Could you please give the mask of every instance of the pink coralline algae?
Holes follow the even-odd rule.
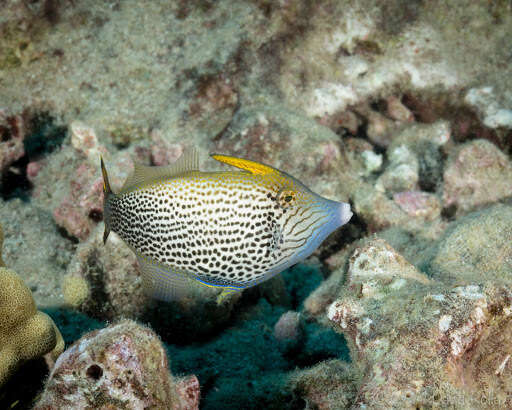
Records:
[[[340,148],[334,141],[330,141],[325,143],[321,144],[322,154],[323,154],[322,158],[318,164],[314,171],[315,175],[321,175],[326,173],[339,161],[340,157]]]
[[[76,342],[60,356],[52,370],[40,399],[33,409],[39,410],[62,409],[66,408],[83,409],[93,408],[98,409],[157,409],[190,410],[198,408],[198,381],[193,377],[185,379],[177,385],[169,371],[165,349],[154,332],[130,320],[125,320],[106,328],[88,333]]]
[[[210,76],[199,81],[198,89],[196,97],[194,101],[189,108],[191,114],[194,115],[210,114],[216,112],[226,109],[234,109],[238,100],[238,96],[231,83],[230,80],[221,76]]]
[[[182,154],[184,150],[184,146],[181,144],[172,144],[166,141],[159,132],[155,130],[151,135],[151,160],[153,165],[160,166],[167,165],[176,161]]]
[[[394,202],[398,204],[400,208],[412,217],[421,217],[427,220],[432,220],[438,217],[440,214],[441,209],[440,202],[434,194],[418,191],[406,191],[394,194],[393,197]]]
[[[497,201],[512,194],[512,165],[507,156],[491,143],[485,140],[475,140],[464,145],[453,155],[444,171],[443,202],[444,207],[456,206],[458,213],[464,213],[474,209],[479,206]]]
[[[71,143],[74,148],[88,159],[93,164],[97,164],[100,154],[104,156],[108,154],[106,148],[100,144],[93,128],[76,121],[70,124],[71,136]]]
[[[191,410],[198,409],[200,398],[200,387],[198,379],[194,374],[190,376],[184,377],[176,380],[176,390],[178,397],[178,405],[175,404],[172,410]]]
[[[100,144],[93,128],[76,121],[70,125],[71,137],[71,144],[74,148],[73,157],[79,164],[76,169],[72,172],[67,193],[60,201],[58,206],[52,211],[56,223],[66,229],[68,234],[82,240],[86,239],[98,221],[102,219],[102,204],[103,198],[102,179],[99,174],[98,167],[100,156],[108,158],[109,154],[105,147]],[[40,169],[37,163],[27,167],[27,172],[31,171],[32,179],[37,175]]]
[[[76,171],[70,182],[70,189],[69,193],[61,202],[58,207],[54,210],[53,215],[56,223],[64,228],[70,235],[82,240],[86,239],[98,220],[102,218],[102,201],[103,197],[102,182],[101,178],[97,175],[97,171],[88,164],[82,163]]]
[[[37,173],[52,179],[53,175],[58,173],[58,180],[49,182],[58,184],[62,193],[53,198],[50,206],[57,202],[57,207],[52,208],[55,222],[66,230],[68,234],[81,240],[85,240],[96,225],[102,219],[103,211],[103,183],[99,168],[100,155],[104,157],[108,166],[115,162],[116,167],[112,166],[111,181],[112,186],[117,190],[132,171],[134,161],[146,164],[150,153],[140,147],[136,147],[130,152],[126,151],[118,155],[113,159],[109,159],[110,155],[98,141],[93,129],[75,121],[71,126],[73,150],[64,151],[56,162],[62,164],[63,169],[58,169],[55,164],[46,164],[44,168],[53,167],[54,174],[46,170]],[[40,176],[36,178],[35,196],[39,196],[47,189],[43,183],[48,184],[48,180],[43,180]],[[54,193],[50,192],[43,195],[52,197]]]
[[[391,96],[386,99],[387,107],[387,115],[391,118],[396,121],[403,122],[414,122],[414,116],[410,110],[404,105],[398,97],[394,96]]]
[[[34,161],[33,162],[29,162],[27,165],[26,172],[27,178],[32,182],[39,172],[41,170],[42,166],[40,162]]]
[[[346,110],[348,111],[340,111],[330,115],[327,114],[317,120],[320,124],[325,126],[337,133],[341,128],[345,130],[352,135],[356,135],[359,127],[362,121],[353,111]]]
[[[383,147],[388,147],[393,139],[395,129],[396,125],[393,121],[376,111],[370,110],[361,111],[361,113],[367,117],[368,121],[368,125],[367,129],[368,139],[373,143],[378,146]]]

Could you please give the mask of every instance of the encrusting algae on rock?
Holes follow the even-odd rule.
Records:
[[[194,375],[179,379],[174,377],[169,370],[169,364],[164,346],[156,334],[148,328],[130,320],[122,320],[105,328],[87,333],[66,350],[59,358],[51,372],[39,400],[33,408],[37,410],[65,409],[154,409],[187,410],[198,409],[199,399],[199,385]]]
[[[1,225],[0,226],[0,267],[4,267],[5,265],[2,259],[2,254],[3,238],[3,231]]]
[[[72,274],[68,274],[63,277],[61,285],[64,299],[65,303],[70,306],[74,308],[78,308],[90,295],[90,291],[88,282],[81,276]]]
[[[4,384],[16,369],[24,362],[50,353],[51,360],[55,361],[64,348],[63,338],[51,318],[44,313],[37,310],[31,291],[17,274],[13,271],[4,267],[3,262],[0,268],[0,387]],[[3,237],[0,226],[0,255]]]
[[[142,271],[145,288],[153,297],[163,300],[181,299],[194,283],[223,289],[217,300],[219,304],[227,295],[255,285],[268,279],[309,256],[329,234],[349,221],[352,215],[349,204],[328,200],[314,193],[293,177],[272,167],[257,162],[223,155],[212,155],[216,160],[238,168],[243,171],[200,172],[196,150],[190,150],[170,166],[148,167],[137,165],[119,193],[115,194],[111,191],[106,170],[102,161],[105,197],[104,212],[106,240],[111,230],[119,234],[135,253]]]

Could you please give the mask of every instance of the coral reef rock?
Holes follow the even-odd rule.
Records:
[[[25,154],[24,145],[24,123],[22,117],[18,115],[14,116],[8,116],[4,110],[0,109],[0,172],[4,171],[15,161],[21,158]]]
[[[498,204],[481,211],[474,212],[454,222],[440,240],[436,254],[429,265],[435,277],[446,282],[447,278],[476,282],[491,281],[495,283],[512,283],[512,249],[510,245],[512,240],[511,226],[512,222],[512,205]]]
[[[344,270],[340,268],[332,272],[330,276],[319,285],[307,298],[304,303],[304,311],[310,315],[318,319],[323,317],[327,308],[336,298],[339,288],[343,282],[344,274]],[[348,255],[345,259],[348,259]]]
[[[101,204],[103,199],[103,180],[98,174],[98,165],[100,157],[108,155],[107,149],[99,143],[94,129],[78,121],[73,121],[70,126],[71,145],[81,157],[85,157],[87,161],[80,164],[69,180],[69,190],[67,194],[61,201],[58,207],[54,209],[53,214],[56,223],[64,228],[70,235],[82,240],[86,239],[90,232],[102,217],[103,211]]]
[[[495,202],[505,197],[512,195],[512,164],[506,155],[493,144],[485,140],[475,140],[463,145],[452,157],[444,171],[443,202],[444,207],[456,206],[458,213],[464,213],[473,210],[479,206]]]
[[[393,194],[393,201],[400,206],[399,207],[411,217],[421,217],[428,221],[434,220],[440,216],[441,210],[441,202],[435,194],[419,191],[406,191]]]
[[[56,223],[65,230],[71,236],[84,241],[101,220],[103,216],[103,182],[99,166],[100,154],[107,160],[110,156],[103,146],[98,143],[93,129],[82,124],[74,122],[71,126],[72,142],[71,146],[66,146],[37,163],[29,163],[30,167],[38,170],[31,179],[34,185],[32,196],[35,204],[46,211],[51,212]],[[138,146],[134,146],[130,149],[123,151],[107,162],[110,180],[114,188],[121,187],[123,182],[133,170],[133,162],[147,163],[149,159],[149,152]]]
[[[103,243],[103,234],[104,226],[101,222],[91,234],[87,240],[79,244],[61,284],[65,300],[71,305],[95,318],[112,320],[122,317],[128,317],[135,318],[140,316],[147,299],[144,294],[136,257],[126,244],[116,234],[111,234],[105,245]]]
[[[349,261],[346,286],[351,287],[359,286],[361,297],[368,297],[379,298],[382,296],[378,291],[387,287],[395,288],[404,286],[406,280],[414,280],[425,284],[429,283],[428,277],[421,273],[402,256],[397,252],[385,241],[381,239],[374,239],[364,246],[355,250]]]
[[[74,244],[60,233],[50,213],[44,211],[30,202],[24,202],[19,199],[14,199],[4,202],[0,201],[0,220],[3,225],[4,235],[3,262],[11,269],[18,273],[31,290],[37,306],[43,307],[54,306],[62,303],[59,288],[59,281],[66,271],[66,267],[71,259],[75,248]]]
[[[69,193],[56,208],[53,213],[54,218],[56,223],[67,231],[69,235],[82,240],[86,239],[95,225],[98,219],[101,219],[103,212],[101,204],[101,200],[103,196],[102,184],[102,180],[98,178],[94,178],[97,171],[93,167],[83,164],[78,168],[70,181],[70,189]]]
[[[292,311],[287,312],[283,313],[274,327],[274,337],[278,340],[297,340],[300,336],[300,313]]]
[[[99,144],[96,134],[93,128],[77,121],[75,121],[70,124],[71,138],[71,145],[78,151],[86,157],[92,165],[97,166],[100,156],[108,154],[106,148]]]
[[[0,267],[4,267],[5,265],[2,259],[2,255],[3,239],[3,230],[1,224],[0,227]]]
[[[396,121],[401,122],[414,122],[414,116],[412,112],[402,103],[401,99],[396,96],[392,95],[386,99],[386,106],[387,104],[386,110],[387,116]]]
[[[99,160],[94,166],[84,158],[83,154],[68,146],[44,159],[31,165],[31,168],[37,167],[37,171],[31,179],[34,186],[32,196],[35,204],[46,211],[51,212],[57,225],[63,228],[71,236],[82,240],[86,239],[102,216],[102,199],[103,195],[101,175],[98,168]]]
[[[337,300],[328,307],[327,317],[347,339],[354,365],[363,376],[360,380],[355,380],[357,395],[351,406],[370,408],[413,408],[433,406],[459,408],[482,408],[482,400],[491,401],[501,408],[510,408],[512,374],[507,363],[512,352],[508,343],[504,342],[511,329],[510,309],[512,294],[508,277],[508,285],[492,284],[492,277],[484,284],[469,281],[477,276],[468,276],[462,287],[455,278],[445,278],[445,283],[426,277],[382,240],[375,240],[354,251],[348,265],[346,286],[340,289]],[[502,205],[490,212],[504,212]],[[485,229],[486,220],[480,219],[479,224]]]
[[[358,189],[354,191],[353,200],[355,212],[367,225],[370,232],[374,232],[392,226],[396,226],[405,225],[409,219],[408,215],[392,200],[387,197],[384,192],[379,191],[367,183],[360,183]]]
[[[490,128],[505,128],[512,129],[512,99],[509,94],[508,101],[498,102],[499,97],[495,92],[492,86],[484,86],[479,88],[473,88],[468,91],[465,97],[465,102],[476,108],[481,118],[484,125]]]
[[[384,192],[397,192],[413,190],[417,187],[419,176],[419,166],[418,159],[406,146],[402,145],[388,150],[388,159],[390,163],[383,174],[378,178],[376,185],[377,190]]]
[[[355,400],[357,393],[357,382],[361,377],[352,365],[336,359],[324,361],[317,365],[305,370],[298,371],[291,375],[290,380],[290,387],[296,398],[300,398],[306,404],[305,408],[310,409],[314,408],[319,410],[342,409],[349,408]]]
[[[42,410],[60,408],[75,408],[80,409],[93,408],[168,409],[179,410],[198,409],[198,392],[197,379],[189,378],[177,383],[170,373],[166,353],[158,337],[149,329],[129,320],[125,320],[105,328],[87,334],[77,341],[59,357],[50,375],[40,399],[33,409]]]
[[[176,390],[178,398],[179,406],[174,405],[173,410],[194,410],[199,408],[200,394],[200,387],[198,379],[195,375],[175,379]]]

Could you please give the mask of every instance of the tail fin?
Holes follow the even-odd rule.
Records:
[[[112,195],[112,191],[109,183],[107,171],[102,157],[100,157],[101,169],[103,177],[104,204],[104,219],[105,227],[103,239],[104,244],[105,244],[110,232],[110,208],[108,202],[110,195]]]

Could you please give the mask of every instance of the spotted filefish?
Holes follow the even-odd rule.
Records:
[[[117,195],[112,192],[103,160],[101,164],[104,184],[104,243],[111,231],[116,232],[136,254],[141,269],[145,290],[155,298],[168,301],[183,298],[192,282],[222,289],[218,302],[230,293],[250,287],[268,279],[310,255],[331,232],[348,222],[352,215],[349,204],[326,199],[314,193],[299,181],[286,173],[270,166],[253,161],[224,155],[211,155],[215,160],[237,167],[241,171],[200,172],[197,152],[193,149],[183,154],[176,162],[168,166],[150,167],[136,164],[133,172]]]

